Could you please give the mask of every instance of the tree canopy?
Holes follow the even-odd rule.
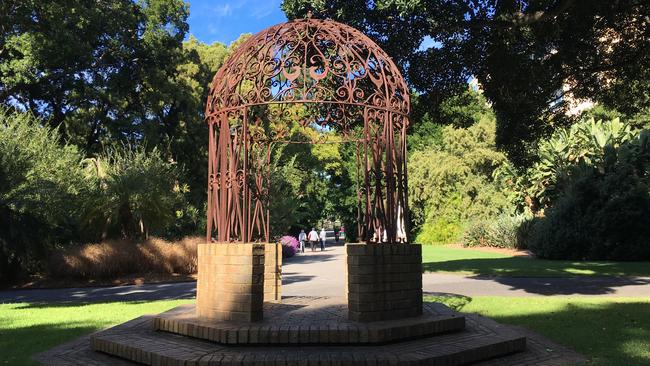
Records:
[[[559,125],[573,121],[565,112],[570,108],[572,100],[587,98],[631,115],[650,107],[650,17],[650,2],[639,0],[612,1],[544,0],[477,1],[403,0],[284,0],[282,6],[289,19],[303,17],[311,10],[314,17],[330,18],[353,25],[377,41],[394,59],[403,71],[414,91],[421,95],[421,101],[432,114],[438,110],[441,101],[464,90],[469,79],[476,76],[498,118],[496,142],[509,153],[510,158],[519,165],[530,164],[531,145]]]

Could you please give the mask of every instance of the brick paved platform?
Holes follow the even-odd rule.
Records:
[[[467,328],[463,331],[403,342],[384,345],[346,346],[339,345],[325,346],[229,346],[168,333],[154,331],[152,327],[153,316],[144,316],[112,328],[78,339],[37,355],[35,359],[46,365],[68,366],[72,365],[127,366],[138,364],[155,365],[261,365],[385,365],[459,365],[496,366],[533,365],[540,366],[563,365],[574,365],[587,361],[584,357],[526,329],[502,325],[489,319],[474,315],[465,315]],[[94,347],[104,352],[94,352],[91,348],[91,338]],[[117,354],[124,358],[113,357],[108,354]]]
[[[465,317],[440,304],[429,303],[426,307],[423,315],[411,318],[363,323],[347,320],[347,305],[341,299],[324,297],[285,297],[282,303],[266,303],[264,307],[264,321],[252,323],[245,322],[207,321],[196,317],[194,305],[183,305],[153,318],[153,329],[165,331],[226,344],[254,345],[273,344],[374,344],[393,342],[405,339],[410,339],[463,330],[465,326]]]
[[[295,365],[375,365],[379,364],[412,365],[463,365],[523,351],[526,346],[526,338],[519,333],[508,328],[499,326],[488,327],[480,326],[459,332],[383,345],[300,345],[230,346],[164,332],[153,331],[151,316],[139,322],[115,327],[91,337],[91,349],[147,365],[208,365],[269,366],[278,364]]]

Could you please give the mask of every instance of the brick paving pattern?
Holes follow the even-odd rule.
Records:
[[[348,344],[352,343],[369,344],[384,343],[402,339],[419,337],[461,330],[465,327],[465,320],[463,316],[440,304],[430,303],[425,306],[424,316],[411,318],[363,323],[348,320],[346,303],[341,299],[324,297],[285,297],[282,303],[266,303],[264,307],[264,321],[252,323],[243,322],[207,321],[196,317],[194,305],[184,305],[153,318],[153,329],[165,331],[226,344]]]

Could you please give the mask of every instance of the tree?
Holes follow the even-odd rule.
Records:
[[[421,150],[427,147],[440,144],[442,140],[442,129],[444,125],[451,125],[460,128],[467,128],[479,122],[483,117],[488,116],[494,119],[494,113],[481,93],[470,88],[467,88],[461,93],[450,97],[441,101],[438,108],[434,110],[427,110],[427,106],[418,95],[412,100],[413,105],[412,122],[408,135],[408,147],[409,151],[414,151]]]
[[[459,239],[465,225],[472,220],[490,218],[511,210],[509,187],[500,180],[495,178],[494,172],[510,165],[505,155],[495,150],[495,122],[493,116],[487,115],[475,124],[467,128],[454,128],[448,125],[443,129],[441,143],[413,153],[409,158],[409,202],[414,229],[419,232],[416,241],[425,244],[435,242],[450,242]]]
[[[87,178],[94,186],[91,196],[87,198],[85,214],[86,231],[99,233],[92,239],[121,238],[132,239],[146,237],[150,234],[161,234],[165,228],[174,218],[174,209],[179,201],[182,201],[181,188],[178,182],[178,171],[176,165],[165,160],[157,149],[148,152],[142,147],[123,146],[109,150],[98,158],[85,160]]]
[[[517,165],[529,165],[534,158],[533,144],[556,127],[573,122],[565,114],[570,98],[589,98],[630,116],[650,106],[650,43],[649,28],[650,3],[641,0],[609,1],[546,0],[536,1],[488,1],[384,0],[373,1],[359,0],[283,0],[282,8],[290,19],[303,17],[311,10],[315,17],[335,19],[349,24],[363,31],[380,44],[393,58],[405,74],[409,83],[431,112],[437,109],[441,101],[462,92],[469,78],[476,76],[497,115],[497,145],[504,148]],[[422,48],[423,40],[429,41],[429,48]]]
[[[189,185],[190,191],[190,202],[200,208],[205,200],[207,181],[206,172],[207,162],[208,128],[204,118],[204,109],[212,79],[227,57],[232,52],[233,47],[228,48],[224,44],[216,42],[210,45],[199,42],[192,36],[183,44],[184,60],[177,67],[177,71],[173,81],[178,91],[176,95],[178,99],[179,107],[175,122],[169,126],[166,134],[156,139],[148,138],[148,145],[157,147],[165,156],[169,156],[180,165],[184,173],[183,181]]]
[[[186,41],[188,6],[182,0],[112,0],[89,4],[81,0],[63,1],[11,1],[0,4],[0,102],[29,110],[42,117],[43,123],[56,128],[64,140],[77,146],[90,157],[95,157],[103,151],[125,144],[146,146],[150,149],[156,148],[166,158],[177,162],[184,174],[183,181],[189,184],[191,205],[200,209],[205,198],[207,155],[207,125],[202,117],[211,79],[230,52],[249,36],[245,34],[229,48],[220,43],[204,44],[191,37]]]
[[[95,2],[76,0],[8,0],[0,6],[0,101],[36,112],[50,126],[58,128],[64,139],[90,152],[97,152],[111,139],[139,141],[145,136],[152,141],[166,134],[178,120],[177,116],[183,105],[173,78],[183,57],[182,42],[187,30],[188,5],[180,0],[114,0]]]

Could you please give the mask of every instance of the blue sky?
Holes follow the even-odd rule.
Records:
[[[228,44],[235,40],[243,33],[256,33],[271,25],[286,21],[286,17],[280,8],[281,0],[186,0],[190,5],[190,15],[188,21],[190,28],[190,33],[202,42],[209,43],[216,41]]]
[[[190,34],[194,35],[198,40],[208,44],[217,41],[228,45],[243,33],[256,33],[270,26],[286,21],[286,17],[280,8],[281,0],[186,0],[190,5],[190,15],[188,21],[190,28]],[[427,35],[423,40],[420,49],[424,50],[431,47],[441,48],[441,44]]]

